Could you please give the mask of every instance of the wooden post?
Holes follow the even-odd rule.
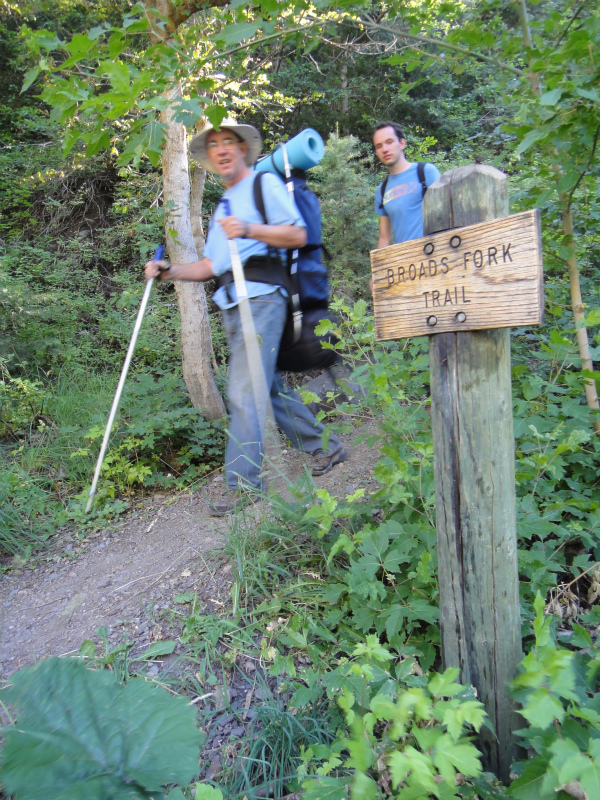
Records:
[[[473,683],[496,731],[496,737],[485,728],[479,738],[485,767],[507,783],[515,749],[513,731],[521,726],[507,689],[522,656],[517,560],[514,449],[511,390],[510,328],[492,330],[442,333],[430,336],[430,358],[442,649],[444,667],[460,667],[462,683]],[[471,165],[445,173],[427,192],[423,206],[425,235],[509,215],[506,175],[485,165]]]

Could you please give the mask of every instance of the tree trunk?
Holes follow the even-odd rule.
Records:
[[[189,173],[187,133],[184,125],[173,121],[173,109],[170,105],[160,116],[167,129],[162,157],[166,244],[169,257],[172,262],[189,263],[196,261],[203,249],[204,241],[201,220],[201,208],[205,174],[204,170],[197,172],[192,194]],[[181,321],[181,347],[184,380],[193,406],[202,411],[206,419],[218,419],[225,415],[225,407],[215,382],[211,364],[213,354],[212,339],[205,291],[202,283],[175,282]],[[189,15],[197,9],[192,1],[176,4],[169,0],[144,0],[153,26],[150,36],[152,41],[165,41],[187,17],[180,19],[176,13],[185,11]],[[180,97],[180,87],[174,87],[167,97],[172,102]],[[167,21],[166,30],[158,25],[154,9]],[[222,0],[209,0],[209,5],[219,5]]]
[[[175,282],[181,318],[181,345],[184,378],[192,404],[203,412],[207,419],[217,419],[225,414],[224,403],[216,386],[211,365],[212,341],[206,296],[203,284],[190,282]],[[161,113],[161,121],[168,125],[162,161],[167,250],[171,261],[179,263],[188,263],[198,260],[198,254],[192,231],[191,206],[191,189],[188,165],[187,135],[185,126],[172,120],[172,108]],[[196,209],[198,198],[196,193],[195,201]]]
[[[190,202],[191,229],[197,253],[200,258],[202,256],[205,242],[204,232],[202,222],[202,205],[204,188],[206,176],[206,170],[195,163],[192,170]]]
[[[342,92],[341,111],[342,116],[347,117],[349,112],[348,78],[348,58],[346,54],[342,56],[343,60],[341,70],[341,88]]]
[[[198,256],[201,257],[204,251],[205,239],[204,231],[202,221],[202,206],[204,189],[206,177],[206,170],[197,164],[194,164],[192,170],[190,204],[191,226],[192,233]],[[217,363],[215,357],[213,344],[211,338],[211,361],[214,372],[217,372]],[[197,130],[202,127],[199,120],[196,126]]]
[[[576,334],[582,365],[582,370],[594,370],[590,350],[587,328],[582,324],[585,306],[582,299],[579,270],[575,250],[574,232],[571,206],[568,199],[559,192],[559,199],[563,205],[562,214],[562,228],[573,254],[569,259],[565,260],[569,278],[572,309],[576,326]],[[528,47],[532,47],[532,42],[527,13],[526,0],[517,0],[517,4],[524,45]],[[588,407],[594,410],[600,409],[596,383],[593,377],[585,380],[585,393]],[[540,85],[540,77],[538,73],[530,72],[529,79],[532,91],[535,96],[539,96],[541,92]],[[554,156],[553,168],[558,181],[563,173],[555,153],[549,153],[550,157]],[[600,420],[596,419],[593,424],[595,432],[600,433]]]
[[[581,291],[579,270],[574,247],[574,236],[572,214],[570,206],[565,206],[562,212],[562,223],[563,231],[572,250],[573,254],[566,262],[568,271],[570,286],[572,307],[575,323],[577,327],[576,332],[580,356],[582,360],[582,370],[593,371],[594,367],[590,350],[587,328],[581,323],[584,318],[585,312]],[[593,409],[600,409],[596,383],[592,377],[585,380],[585,393],[588,406]],[[594,424],[594,430],[600,433],[600,419],[595,419]]]

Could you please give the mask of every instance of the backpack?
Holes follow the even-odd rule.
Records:
[[[328,310],[329,286],[327,269],[322,260],[322,253],[329,256],[322,242],[320,204],[318,198],[306,185],[306,172],[294,168],[289,179],[293,185],[295,203],[306,225],[307,243],[298,251],[297,262],[293,258],[293,251],[288,250],[287,275],[291,287],[288,291],[289,304],[288,317],[281,341],[277,364],[279,370],[293,372],[299,372],[311,369],[327,369],[339,361],[340,357],[336,351],[322,348],[323,342],[334,344],[337,340],[331,335],[319,336],[313,331],[322,319],[328,319],[337,322]],[[253,187],[253,197],[256,207],[267,225],[267,221],[262,186],[262,172],[257,172]],[[295,321],[301,321],[301,326],[295,325]]]
[[[329,254],[322,243],[320,204],[318,198],[307,186],[305,171],[295,169],[291,172],[294,200],[306,226],[307,242],[298,252],[296,276],[301,311],[307,311],[314,308],[328,308],[329,288],[327,267],[322,262],[322,251],[329,260]],[[263,172],[257,172],[253,188],[253,199],[257,209],[267,225],[262,185]],[[292,272],[292,251],[288,251],[288,270]]]
[[[422,188],[422,198],[424,198],[428,188],[426,183],[425,174],[425,162],[417,162],[417,176]],[[381,193],[380,210],[385,210],[383,201],[389,177],[389,173],[385,178],[381,185]]]

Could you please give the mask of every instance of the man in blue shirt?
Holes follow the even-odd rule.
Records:
[[[379,236],[377,250],[396,242],[396,244],[423,236],[422,202],[425,189],[440,177],[440,172],[433,164],[425,163],[420,169],[418,163],[409,163],[404,154],[406,143],[405,134],[401,125],[391,122],[379,123],[374,132],[373,141],[376,156],[387,167],[389,175],[383,183],[377,187],[375,194],[375,213],[380,216]]]
[[[232,278],[232,263],[229,244],[234,239],[246,277],[245,284],[264,373],[276,422],[296,448],[312,454],[315,460],[312,470],[313,475],[322,475],[348,456],[336,435],[330,437],[327,452],[322,449],[323,426],[318,424],[297,393],[288,388],[276,368],[279,345],[288,313],[285,270],[276,256],[279,250],[302,248],[306,241],[305,225],[284,184],[274,175],[267,173],[262,180],[267,225],[256,208],[253,198],[254,173],[250,168],[260,154],[261,138],[255,127],[224,119],[219,130],[208,124],[192,141],[190,150],[194,158],[208,170],[221,176],[226,188],[210,223],[203,259],[189,264],[169,264],[164,261],[149,261],[145,267],[146,279],[159,276],[161,280],[205,281],[217,276],[219,287],[213,298],[221,310],[230,352],[228,394],[230,420],[225,469],[230,494],[222,503],[214,504],[213,512],[218,515],[228,514],[253,497],[246,490],[263,490],[262,463],[267,408],[258,408],[253,393],[251,367],[248,361],[236,288]]]

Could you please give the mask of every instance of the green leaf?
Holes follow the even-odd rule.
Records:
[[[127,44],[127,40],[120,29],[116,31],[113,31],[108,42],[108,54],[110,58],[116,58],[121,55]]]
[[[406,614],[407,618],[413,620],[418,619],[434,624],[439,621],[439,607],[432,605],[422,598],[418,598],[410,602],[406,610]]]
[[[108,27],[105,23],[104,25],[97,26],[89,30],[87,35],[89,39],[93,41],[99,38],[103,34],[107,31]]]
[[[104,149],[110,147],[110,132],[103,130],[98,130],[91,134],[86,134],[81,137],[83,139],[87,142],[86,151],[86,157],[92,156]]]
[[[580,177],[580,173],[574,170],[572,170],[564,174],[560,179],[557,186],[559,192],[567,192],[573,188],[576,184]]]
[[[442,697],[451,697],[461,691],[463,687],[456,683],[459,676],[459,669],[453,667],[445,669],[443,673],[435,673],[430,679],[428,687],[432,695]]]
[[[581,97],[591,100],[593,102],[600,104],[600,95],[597,89],[590,90],[586,90],[580,88],[576,89],[576,94]]]
[[[356,771],[354,777],[351,789],[351,794],[352,800],[376,800],[379,795],[376,784],[372,778],[364,772],[360,771]]]
[[[87,669],[79,660],[48,658],[35,667],[22,670],[12,677],[12,687],[5,692],[5,700],[16,706],[18,724],[4,729],[5,742],[0,777],[5,790],[23,800],[39,800],[42,785],[44,800],[74,799],[84,797],[88,800],[131,800],[148,797],[148,793],[159,793],[166,784],[188,785],[197,772],[201,735],[195,724],[195,711],[183,697],[175,697],[141,679],[133,679],[124,686],[119,684],[112,673]]]
[[[590,634],[585,628],[574,623],[572,627],[573,635],[571,642],[573,646],[581,648],[593,648],[594,644]]]
[[[457,707],[450,707],[445,710],[443,716],[443,721],[452,737],[456,740],[461,736],[464,724],[470,724],[478,732],[486,719],[486,713],[482,704],[477,700],[463,700]]]
[[[220,789],[217,788],[205,783],[197,783],[196,785],[195,800],[223,800],[223,795]]]
[[[40,48],[50,51],[59,47],[62,43],[61,39],[58,38],[54,32],[43,29],[35,31],[24,29],[24,33],[26,37],[28,45],[34,49],[38,54]]]
[[[75,33],[72,38],[65,46],[66,50],[71,54],[71,58],[67,60],[70,63],[75,62],[88,55],[90,50],[93,46],[92,41],[87,34]]]
[[[238,44],[244,40],[252,38],[261,26],[262,21],[257,22],[246,22],[227,25],[218,33],[214,35],[213,39],[226,44]]]
[[[64,155],[68,154],[79,139],[81,135],[81,131],[76,128],[71,128],[66,130],[64,135],[62,149]]]
[[[391,605],[391,608],[386,609],[382,616],[386,619],[385,628],[388,641],[401,630],[405,614],[403,606],[399,604]]]
[[[585,321],[587,325],[600,325],[600,308],[594,308],[587,311],[586,310]]]
[[[21,94],[25,92],[31,86],[38,76],[40,74],[41,70],[39,66],[34,66],[25,73],[23,85],[20,91]]]
[[[130,89],[130,72],[127,66],[121,62],[116,60],[104,61],[99,64],[97,70],[97,74],[103,75],[107,75],[113,88],[118,92],[124,93],[128,93]]]
[[[302,796],[303,800],[347,800],[348,794],[346,784],[340,779],[329,777],[321,776],[315,779],[305,780],[302,785],[303,791]]]
[[[176,646],[176,642],[169,640],[156,642],[149,646],[146,651],[137,657],[140,660],[147,660],[162,656],[171,654],[174,650]]]
[[[539,129],[534,129],[529,131],[520,143],[515,152],[517,156],[523,153],[533,145],[533,144],[541,139],[545,138],[546,134],[545,132]]]
[[[481,774],[481,765],[479,759],[479,754],[475,746],[469,743],[455,743],[449,735],[442,735],[435,743],[433,758],[433,762],[448,783],[453,784],[456,770],[467,776],[475,776]]]
[[[204,112],[210,124],[217,128],[219,127],[221,123],[226,117],[228,112],[224,107],[215,105],[208,105]]]
[[[417,787],[426,791],[438,796],[437,787],[434,778],[434,773],[432,759],[427,755],[420,752],[411,746],[406,746],[403,752],[398,751],[391,753],[388,760],[388,764],[393,781],[394,788],[397,788],[411,773],[415,773]]]
[[[173,602],[179,604],[183,604],[191,602],[194,600],[196,596],[195,593],[189,592],[185,592],[175,596],[173,599]]]
[[[555,720],[562,721],[565,715],[565,711],[561,702],[544,688],[540,688],[528,697],[526,705],[519,713],[527,719],[531,724],[544,730],[548,728]]]
[[[566,261],[572,258],[574,254],[574,248],[564,245],[560,245],[557,249],[557,253],[560,258]]]
[[[593,759],[582,774],[579,780],[581,785],[589,798],[596,798],[600,797],[600,740],[594,739],[590,741],[589,752]]]
[[[579,748],[574,742],[567,739],[555,739],[552,743],[549,749],[553,755],[550,762],[551,769],[546,778],[543,789],[547,788],[556,791],[556,786],[566,784],[578,779],[582,771],[586,768],[589,763],[587,756],[580,752]]]
[[[546,92],[540,96],[539,101],[541,105],[556,105],[559,101],[562,95],[562,88],[556,88],[547,92]]]
[[[556,797],[555,791],[545,792],[542,791],[542,786],[548,767],[548,760],[544,757],[538,757],[524,763],[526,764],[522,775],[510,785],[509,790],[510,794],[517,800],[548,800]]]

